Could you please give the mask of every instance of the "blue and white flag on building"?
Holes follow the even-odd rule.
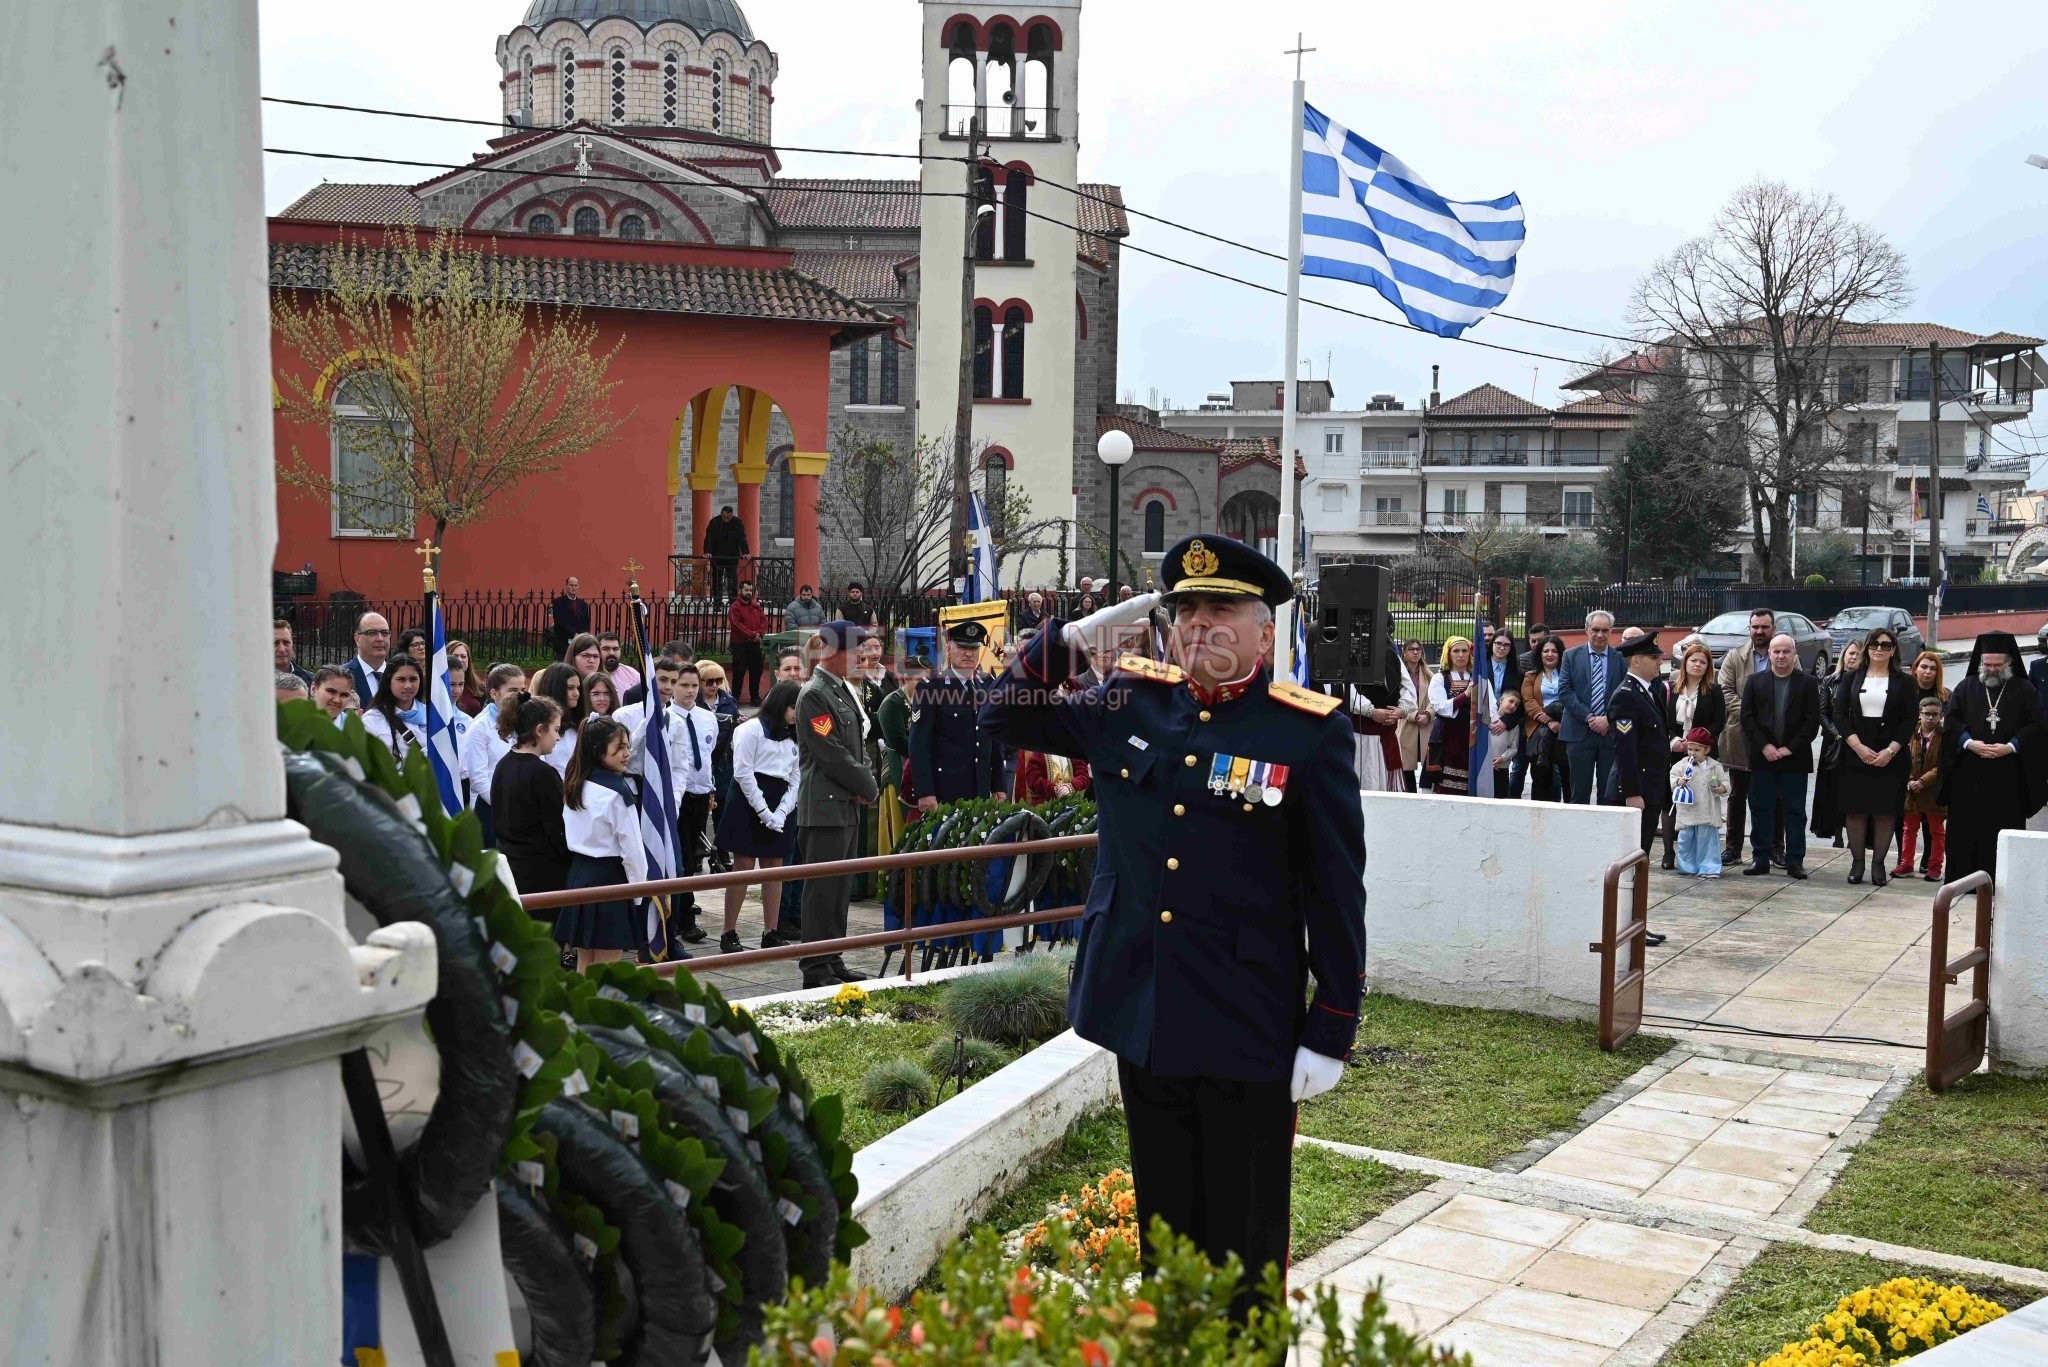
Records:
[[[459,815],[464,807],[461,791],[459,754],[460,742],[470,720],[454,706],[448,682],[448,664],[444,623],[438,593],[428,593],[431,650],[430,683],[427,710],[428,757],[445,811],[451,818]]]
[[[1311,106],[1304,106],[1302,185],[1303,274],[1345,280],[1372,287],[1403,312],[1412,326],[1453,339],[1505,301],[1513,282],[1516,255],[1525,237],[1522,204],[1514,193],[1487,201],[1448,201],[1396,157],[1352,133]]]
[[[998,595],[997,569],[988,517],[982,495],[973,492],[970,496],[968,529],[973,541],[963,599],[968,603],[994,600]]]
[[[1989,518],[1994,517],[1994,512],[1986,494],[1980,492],[1977,499],[1977,514],[1982,517]]]

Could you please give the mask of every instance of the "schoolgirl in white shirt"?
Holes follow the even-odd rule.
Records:
[[[564,832],[570,855],[567,888],[603,887],[646,880],[647,869],[637,796],[627,772],[631,754],[630,739],[622,726],[604,717],[591,717],[582,726],[563,786]],[[557,911],[553,933],[557,944],[576,949],[579,972],[594,963],[621,959],[644,944],[645,928],[639,898],[583,904]]]
[[[512,749],[515,741],[500,735],[497,720],[500,709],[508,705],[525,686],[526,674],[518,665],[500,664],[492,668],[486,682],[487,702],[461,741],[457,760],[468,789],[470,804],[477,814],[486,848],[496,846],[490,796],[497,766]]]
[[[799,684],[785,680],[771,688],[756,717],[740,724],[733,733],[733,792],[736,796],[720,817],[716,846],[731,855],[735,869],[780,867],[790,855],[793,834],[789,828],[798,801],[798,754],[794,731]],[[769,949],[792,942],[778,930],[781,881],[763,881],[764,933],[761,946]],[[727,888],[720,952],[737,952],[744,946],[736,929],[744,888]]]
[[[401,764],[412,749],[425,746],[426,716],[420,697],[425,672],[409,655],[394,655],[388,663],[374,699],[361,715],[365,731],[389,749],[394,761]]]

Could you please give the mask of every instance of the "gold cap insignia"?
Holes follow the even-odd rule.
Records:
[[[1183,557],[1182,566],[1185,576],[1204,577],[1215,574],[1220,566],[1220,559],[1214,552],[1209,550],[1199,538],[1191,542]]]

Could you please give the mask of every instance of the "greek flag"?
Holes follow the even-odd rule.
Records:
[[[1305,106],[1302,182],[1303,274],[1368,284],[1403,312],[1414,327],[1454,339],[1505,301],[1514,280],[1515,257],[1525,237],[1522,205],[1515,194],[1487,201],[1447,201],[1396,157],[1352,133],[1311,106]]]
[[[677,802],[666,737],[669,709],[656,684],[650,645],[649,610],[635,591],[632,601],[641,655],[641,668],[648,687],[644,770],[640,806],[640,823],[649,881],[674,877],[680,868]],[[647,944],[650,956],[655,962],[691,956],[672,952],[681,948],[669,934],[667,897],[648,898]]]
[[[1977,499],[1977,514],[1982,517],[1991,518],[1995,514],[1986,494],[1980,492]]]
[[[994,600],[998,595],[997,570],[989,521],[982,495],[974,492],[970,497],[968,528],[972,543],[971,557],[963,601],[972,603]]]
[[[460,814],[464,806],[460,785],[459,745],[469,719],[454,706],[448,680],[448,664],[444,623],[438,594],[430,592],[427,596],[432,657],[429,671],[430,683],[427,713],[428,757],[445,811],[451,818]]]
[[[1293,619],[1293,642],[1292,657],[1289,672],[1293,682],[1303,687],[1310,686],[1311,680],[1305,629],[1305,617],[1300,602],[1293,604],[1291,615]]]

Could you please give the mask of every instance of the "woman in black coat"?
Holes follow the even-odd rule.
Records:
[[[1877,628],[1865,638],[1863,666],[1841,681],[1833,696],[1833,723],[1843,742],[1837,773],[1836,800],[1846,825],[1853,864],[1847,881],[1854,884],[1864,881],[1866,843],[1880,855],[1870,868],[1871,882],[1881,887],[1888,881],[1883,854],[1888,848],[1910,768],[1904,754],[1917,724],[1919,689],[1898,659],[1897,638],[1889,629]]]

